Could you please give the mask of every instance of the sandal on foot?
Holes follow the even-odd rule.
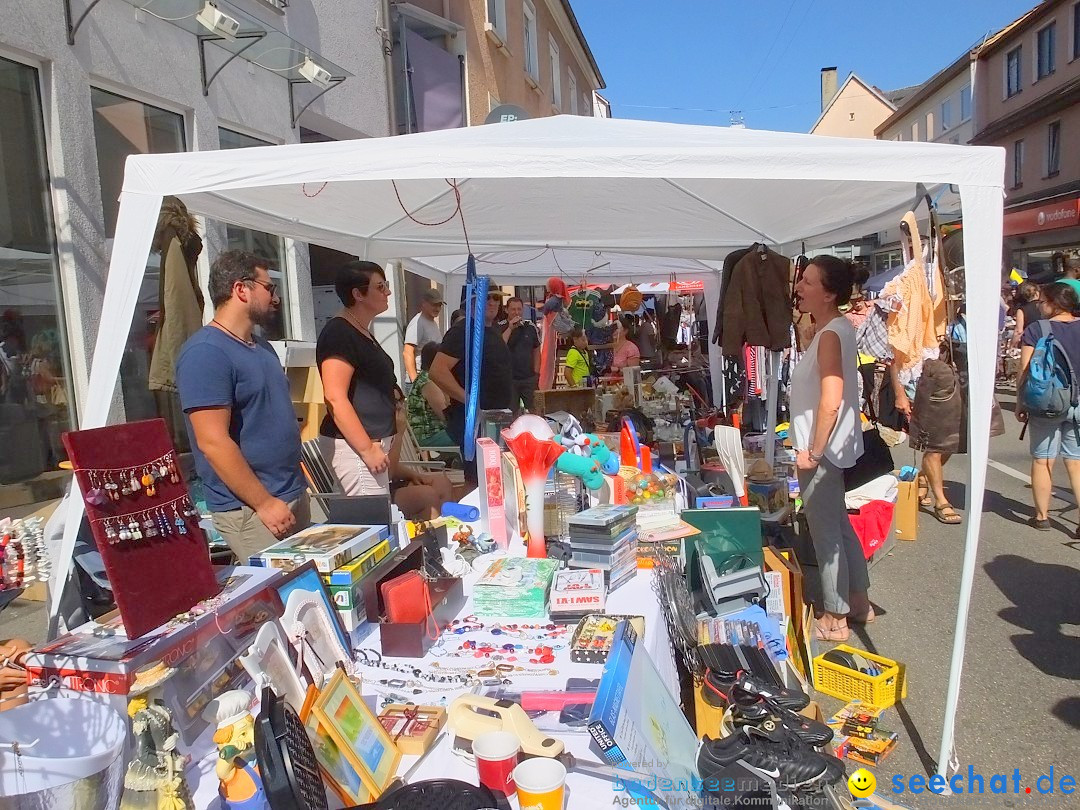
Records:
[[[945,504],[940,506],[935,506],[932,511],[933,516],[941,523],[949,525],[956,525],[962,523],[962,517],[958,515],[950,504]]]
[[[920,507],[929,508],[934,506],[934,500],[929,491],[929,484],[925,476],[920,475],[918,478],[918,500]]]
[[[829,629],[823,628],[820,624],[815,622],[814,629],[814,636],[816,640],[832,643],[842,643],[849,641],[849,631],[847,628]]]

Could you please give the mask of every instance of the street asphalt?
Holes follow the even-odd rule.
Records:
[[[963,795],[893,794],[891,778],[902,775],[905,787],[913,775],[935,774],[939,753],[964,548],[964,527],[943,525],[927,512],[920,517],[917,541],[897,543],[892,553],[871,569],[871,600],[879,609],[878,620],[853,635],[850,644],[903,662],[907,666],[908,698],[885,713],[881,724],[900,732],[897,749],[875,772],[879,795],[908,807],[1080,807],[1080,542],[1072,537],[1077,528],[1077,508],[1061,463],[1054,472],[1053,531],[1039,532],[1026,525],[1032,513],[1027,442],[1021,442],[1010,394],[999,393],[1007,433],[992,440],[956,730],[955,755],[959,763]],[[946,467],[947,496],[963,516],[970,457],[957,455]],[[984,795],[967,795],[969,766],[984,777]],[[1052,795],[1039,795],[1036,780],[1053,769],[1056,789]],[[1007,794],[990,794],[992,774],[1007,774]],[[1077,778],[1077,793],[1065,796],[1058,790],[1064,774]],[[893,458],[898,464],[911,463],[911,451],[897,447]],[[843,703],[826,697],[822,702],[827,716]],[[1020,771],[1020,794],[1013,794],[1015,769]]]
[[[1012,413],[1012,396],[1000,393],[1007,434],[993,439],[964,666],[955,748],[964,795],[938,797],[928,792],[893,794],[892,777],[928,776],[936,771],[955,623],[964,538],[963,526],[940,525],[928,512],[921,515],[917,541],[900,543],[871,570],[871,600],[878,608],[878,620],[853,634],[849,644],[904,662],[907,670],[908,698],[885,713],[881,722],[901,734],[896,751],[875,771],[879,794],[908,808],[953,807],[1080,807],[1080,792],[1064,796],[1059,789],[1063,775],[1080,779],[1080,543],[1073,538],[1079,514],[1063,468],[1056,469],[1051,532],[1039,532],[1026,525],[1032,511],[1028,478],[1030,458]],[[17,600],[0,614],[0,637],[21,636],[40,641],[44,636],[43,605]],[[969,457],[960,455],[946,465],[947,495],[964,516]],[[967,795],[969,766],[984,777],[984,795]],[[1040,795],[1036,780],[1054,769],[1054,794]],[[1006,774],[1008,794],[991,794],[991,775]],[[911,463],[911,452],[902,446],[893,452],[897,464]],[[827,717],[842,705],[842,700],[821,699]],[[1020,794],[1013,793],[1015,769],[1020,771]]]

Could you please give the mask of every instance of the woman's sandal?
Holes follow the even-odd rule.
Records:
[[[815,622],[814,629],[814,636],[816,640],[834,643],[842,643],[849,640],[849,631],[847,628],[831,629],[825,629],[819,623]]]
[[[925,476],[921,475],[918,478],[918,499],[920,507],[926,508],[930,508],[934,506],[934,500],[929,491],[929,483]]]
[[[874,622],[876,618],[876,614],[871,606],[865,613],[861,614],[851,613],[847,614],[847,621],[858,624],[870,624]]]
[[[956,525],[962,523],[962,517],[958,515],[950,504],[945,504],[934,507],[932,513],[939,522],[949,525]]]

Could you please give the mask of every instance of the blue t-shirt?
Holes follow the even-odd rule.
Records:
[[[299,426],[291,400],[288,382],[274,349],[263,340],[249,347],[212,326],[205,326],[186,341],[177,359],[176,378],[197,472],[204,484],[207,504],[213,513],[238,509],[243,505],[227,487],[211,466],[198,446],[189,416],[192,410],[210,407],[227,407],[231,409],[229,433],[256,476],[271,495],[287,502],[299,497],[306,487],[300,468],[301,444]]]

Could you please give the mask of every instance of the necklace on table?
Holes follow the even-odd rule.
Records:
[[[256,344],[255,340],[246,340],[238,335],[216,319],[212,319],[211,323],[215,325],[238,341],[251,348],[255,348]]]

